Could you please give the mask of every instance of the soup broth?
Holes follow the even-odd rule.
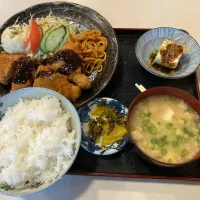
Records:
[[[130,115],[130,126],[131,134],[134,140],[141,149],[147,154],[153,158],[162,162],[169,163],[181,163],[191,159],[200,151],[200,121],[199,117],[191,107],[182,100],[171,96],[159,95],[161,96],[155,96],[149,97],[143,100],[137,104]]]

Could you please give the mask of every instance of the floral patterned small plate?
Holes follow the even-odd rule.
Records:
[[[106,104],[110,107],[115,108],[119,113],[124,115],[127,116],[128,110],[127,108],[118,101],[114,99],[108,98],[102,97],[104,98],[98,98],[91,102],[85,106],[79,109],[78,112],[82,126],[82,137],[81,146],[87,151],[97,155],[109,155],[114,154],[121,150],[127,145],[129,141],[128,134],[124,135],[122,140],[118,141],[114,143],[101,148],[99,144],[96,143],[88,136],[86,134],[88,130],[88,123],[91,118],[91,116],[90,112],[95,108],[96,108],[97,104],[101,102],[102,100],[106,100]]]

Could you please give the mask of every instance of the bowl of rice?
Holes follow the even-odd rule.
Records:
[[[79,117],[76,110],[69,100],[58,93],[48,89],[42,88],[24,88],[8,94],[0,98],[0,193],[7,195],[18,196],[36,193],[52,185],[58,180],[69,170],[77,155],[80,146],[81,138],[81,126]]]

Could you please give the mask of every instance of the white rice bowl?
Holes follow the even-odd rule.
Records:
[[[53,91],[40,88],[44,91],[48,91],[52,94],[43,95],[41,94],[39,99],[31,98],[31,100],[21,97],[25,100],[18,100],[17,104],[12,107],[10,105],[0,123],[0,192],[11,195],[20,195],[29,194],[40,191],[57,181],[70,167],[75,159],[80,146],[81,134],[80,121],[76,111],[70,102],[61,95]],[[1,98],[0,99],[4,99],[9,96],[15,96],[16,93],[23,93],[23,96],[28,96],[27,92],[40,90],[39,88],[28,88],[13,92]],[[63,100],[67,101],[63,107]],[[35,94],[31,94],[33,97]],[[57,95],[52,95],[53,93]],[[20,99],[18,94],[18,99]]]

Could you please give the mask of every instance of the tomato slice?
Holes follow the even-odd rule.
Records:
[[[29,43],[30,42],[30,38],[28,39],[27,40],[24,44],[23,47],[25,49]]]
[[[41,34],[39,27],[35,19],[32,18],[30,23],[31,25],[30,40],[30,49],[32,53],[35,53],[36,51],[39,47],[40,46]]]

